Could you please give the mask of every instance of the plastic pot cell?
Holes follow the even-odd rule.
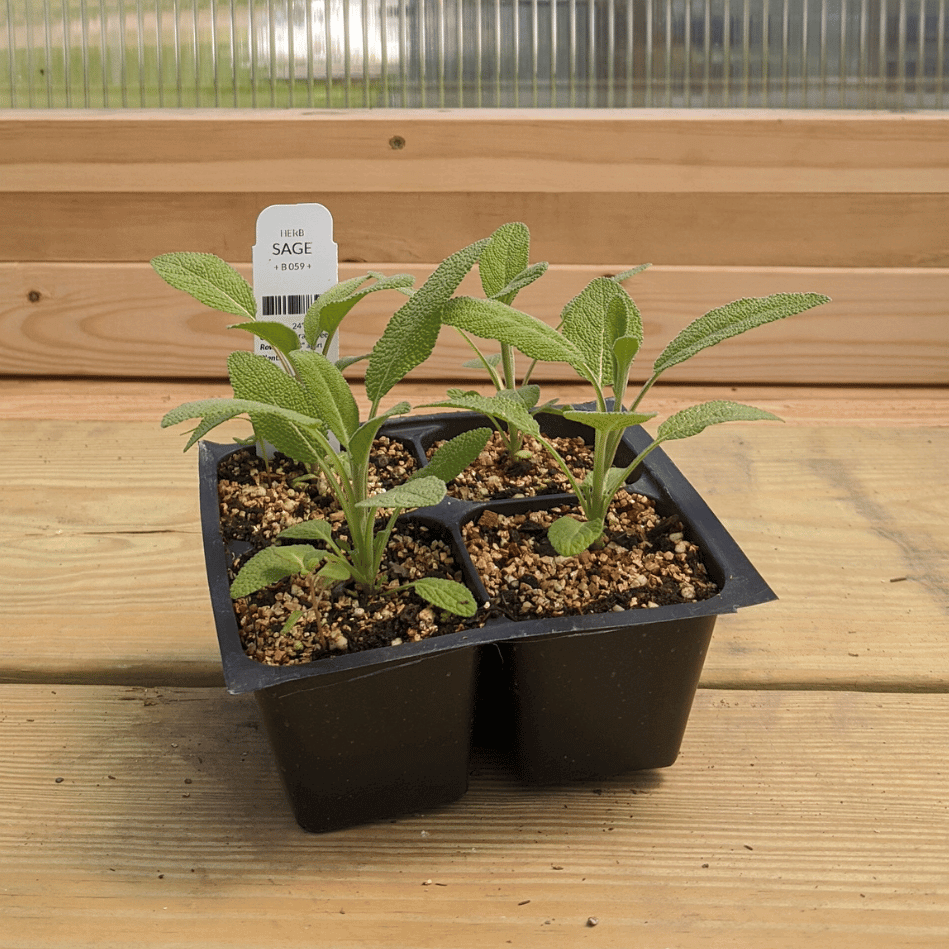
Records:
[[[280,668],[261,664],[244,654],[228,590],[227,557],[218,517],[217,466],[235,447],[202,443],[200,457],[202,523],[209,583],[226,685],[230,693],[255,693],[296,819],[307,830],[324,831],[432,808],[465,794],[471,742],[509,749],[520,777],[530,783],[552,783],[669,766],[678,754],[716,617],[776,597],[713,513],[661,450],[654,451],[639,469],[631,489],[652,498],[663,513],[676,512],[689,538],[702,548],[707,568],[720,591],[707,600],[614,613],[517,621],[492,620],[482,627],[411,643]],[[477,601],[489,598],[462,542],[461,526],[487,507],[506,514],[529,502],[530,506],[563,504],[569,495],[549,495],[541,499],[474,502],[452,499],[402,516],[422,521],[448,541]],[[472,412],[407,418],[387,424],[382,433],[405,442],[424,464],[425,449],[437,441],[486,422]],[[541,416],[547,435],[579,435],[592,441],[590,429],[557,416]],[[646,432],[634,426],[626,431],[622,453],[630,459],[650,441]]]

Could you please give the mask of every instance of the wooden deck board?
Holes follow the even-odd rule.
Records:
[[[949,427],[911,426],[907,428],[760,423],[716,427],[694,440],[671,444],[668,450],[778,594],[780,601],[720,618],[702,682],[709,687],[942,690],[949,685],[949,543],[945,499],[949,494]],[[213,685],[221,678],[206,588],[198,519],[195,453],[182,454],[183,436],[146,421],[24,421],[1,422],[0,536],[8,552],[0,564],[3,627],[12,640],[31,643],[27,651],[6,650],[0,659],[0,681]]]
[[[317,837],[296,828],[273,771],[253,701],[205,689],[2,686],[0,732],[5,753],[0,764],[0,945],[4,949],[77,949],[115,947],[331,946],[400,949],[425,947],[574,946],[770,949],[936,947],[949,929],[949,814],[944,779],[949,770],[949,696],[699,691],[680,759],[672,768],[557,789],[525,789],[510,776],[502,759],[487,753],[476,757],[468,795],[439,811]]]
[[[671,370],[664,378],[673,383],[729,383],[739,379],[745,384],[949,385],[949,269],[654,266],[626,284],[644,319],[645,342],[636,364],[643,375],[666,343],[697,316],[738,298],[793,291],[818,291],[831,297],[832,302],[733,340]],[[236,319],[209,309],[163,283],[147,263],[30,263],[0,264],[0,327],[6,344],[0,354],[0,374],[120,377],[225,377],[227,355],[234,349],[251,347],[251,336],[226,329]],[[518,295],[517,306],[556,326],[562,309],[592,278],[648,260],[664,262],[646,247],[643,257],[620,258],[611,266],[553,266],[545,276]],[[401,298],[380,292],[365,299],[343,326],[343,352],[353,354],[369,352]],[[462,367],[472,354],[458,334],[446,329],[430,359],[413,374],[413,379],[483,379],[482,374]],[[434,264],[380,263],[366,264],[340,263],[340,279],[363,275],[372,268],[388,274],[408,271],[419,285],[434,269]],[[539,365],[535,379],[560,383],[577,377],[561,365]],[[479,279],[474,274],[462,285],[461,292],[482,295]],[[209,249],[191,236],[186,244],[172,244],[161,249]],[[249,278],[251,267],[239,263],[238,269]],[[472,241],[491,231],[473,232]]]

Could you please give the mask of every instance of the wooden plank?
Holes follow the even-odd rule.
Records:
[[[700,438],[670,445],[670,453],[782,599],[720,619],[702,680],[708,686],[737,687],[943,690],[949,683],[949,639],[946,635],[949,580],[949,537],[945,499],[949,494],[949,428],[806,425],[734,425],[712,428]],[[195,456],[181,454],[182,434],[150,422],[11,421],[0,424],[0,438],[6,447],[0,462],[0,540],[6,553],[0,564],[0,624],[11,642],[31,644],[28,650],[0,654],[0,681],[156,684],[204,684],[220,682],[219,661],[204,576],[197,510]]]
[[[17,222],[17,227],[0,230],[0,261],[143,261],[170,250],[201,249],[234,261],[248,259],[258,213],[270,204],[318,201],[333,212],[342,261],[435,262],[511,220],[523,220],[532,228],[536,258],[567,264],[649,260],[670,265],[793,267],[949,267],[945,222],[949,219],[949,195],[922,193],[661,193],[431,192],[420,181],[417,193],[331,191],[318,184],[288,192],[274,192],[258,184],[254,191],[220,193],[0,192],[0,219]]]
[[[672,768],[561,788],[531,789],[515,783],[498,757],[479,756],[466,797],[435,812],[323,836],[308,836],[293,824],[273,769],[253,701],[210,690],[53,687],[2,687],[0,794],[0,948],[9,949],[265,945],[405,949],[564,946],[799,949],[802,939],[817,949],[930,949],[941,944],[949,927],[949,829],[944,780],[949,764],[949,699],[944,695],[699,692],[680,759]]]
[[[706,311],[740,297],[801,290],[825,292],[833,302],[715,348],[668,374],[675,382],[760,384],[949,385],[949,269],[719,268],[655,266],[626,284],[643,313],[646,341],[637,365],[648,366],[681,328]],[[232,318],[207,308],[163,283],[147,264],[0,264],[0,330],[6,343],[0,355],[0,374],[93,376],[222,377],[230,350],[250,347],[251,336],[226,330]],[[597,275],[617,272],[636,260],[624,264],[577,266],[554,265],[545,277],[522,292],[517,306],[556,326],[562,306]],[[369,296],[343,327],[343,348],[349,353],[369,352],[399,300],[392,293]],[[461,368],[471,353],[458,335],[446,329],[432,358],[412,375],[412,379],[480,379],[479,372]],[[410,272],[419,284],[434,270],[434,264],[341,264],[342,280],[377,267],[387,273]],[[565,366],[539,366],[537,379],[562,382],[576,377]],[[481,294],[476,274],[463,284],[460,292]],[[250,279],[249,264],[237,266]]]
[[[11,192],[69,192],[234,193],[267,190],[414,194],[419,191],[457,193],[540,192],[551,194],[652,192],[665,193],[947,193],[949,121],[944,113],[886,114],[796,111],[616,110],[295,111],[145,112],[87,113],[9,111],[0,118],[0,190]]]
[[[649,406],[661,419],[688,405],[713,399],[731,399],[759,406],[779,415],[789,425],[892,427],[896,421],[904,428],[949,426],[949,388],[841,387],[678,385],[660,383],[649,392]],[[152,380],[85,378],[0,377],[0,420],[141,421],[154,424],[169,408],[194,399],[228,397],[233,393],[228,383],[216,380],[182,379]],[[448,382],[419,382],[397,386],[381,402],[384,410],[405,399],[417,407],[443,398]],[[566,404],[584,403],[590,396],[588,385],[551,381],[544,384],[544,396]],[[362,412],[368,411],[369,401],[357,383],[353,389]],[[474,388],[486,393],[490,390],[482,384]]]

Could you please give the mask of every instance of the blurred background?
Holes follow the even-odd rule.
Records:
[[[318,107],[322,108],[615,107],[942,109],[947,102],[947,0],[0,0],[0,108],[139,108]]]

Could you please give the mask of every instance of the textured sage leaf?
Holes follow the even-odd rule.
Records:
[[[655,413],[644,414],[620,412],[605,412],[566,410],[562,414],[567,419],[587,425],[598,432],[605,432],[618,431],[633,425],[639,425],[655,417]]]
[[[483,359],[476,359],[468,360],[462,363],[463,368],[480,369],[485,368],[485,364],[492,368],[496,367],[501,361],[502,357],[500,353],[496,353],[485,356]]]
[[[471,592],[463,585],[451,580],[434,577],[426,577],[414,582],[414,588],[420,596],[437,607],[457,615],[468,617],[473,616],[477,610],[477,605]]]
[[[528,267],[529,259],[530,237],[529,230],[525,224],[517,222],[503,224],[491,235],[479,261],[479,269],[482,287],[486,296],[490,298],[497,298],[512,281]]]
[[[279,419],[287,424],[277,432],[281,442],[270,442],[278,450],[302,463],[315,463],[322,455],[320,442],[314,433],[320,431],[319,423],[309,416],[277,406],[243,399],[210,399],[187,403],[169,412],[162,421],[162,426],[166,427],[191,419],[203,419],[201,423],[192,435],[185,450],[211,429],[225,421],[245,414],[254,419]]]
[[[288,539],[305,540],[317,540],[328,542],[332,540],[332,527],[327,521],[320,519],[309,519],[288,527],[279,534],[277,539],[282,540]]]
[[[325,432],[328,424],[322,417],[321,406],[301,382],[289,375],[264,356],[238,350],[228,357],[228,369],[235,398],[263,403],[290,410],[307,416]],[[298,430],[282,416],[273,414],[263,415],[251,412],[249,415],[257,436],[285,453],[288,446],[298,444]],[[299,462],[309,460],[293,455]]]
[[[299,338],[294,330],[285,324],[269,321],[255,321],[233,324],[229,327],[245,330],[265,341],[285,355],[300,348]]]
[[[336,366],[341,372],[358,362],[368,359],[369,354],[368,353],[357,356],[353,356],[343,357],[337,360],[335,364]]]
[[[492,430],[488,428],[478,428],[464,432],[445,442],[436,449],[426,466],[415,473],[413,480],[426,475],[433,476],[444,482],[450,482],[477,459],[492,434]]]
[[[256,303],[252,288],[234,268],[216,256],[204,253],[178,252],[157,256],[150,263],[162,279],[175,288],[184,291],[205,305],[221,311],[254,320],[256,316]]]
[[[489,339],[512,346],[531,359],[550,362],[566,362],[579,371],[584,364],[582,352],[554,329],[536,318],[496,300],[484,300],[468,297],[458,297],[451,300],[442,311],[443,322],[480,338]]]
[[[360,426],[350,440],[349,447],[349,453],[357,458],[368,458],[372,448],[372,444],[379,429],[390,417],[407,414],[412,410],[408,402],[402,401],[384,412],[369,419]],[[344,454],[343,460],[347,459]]]
[[[342,445],[346,446],[359,425],[359,410],[349,385],[339,369],[329,359],[317,352],[299,350],[290,354],[290,360],[301,384],[306,391],[310,401],[317,406],[321,417]]]
[[[515,389],[504,389],[499,391],[498,395],[504,397],[520,402],[528,410],[533,409],[538,403],[540,398],[541,390],[539,386],[535,384],[529,384]]]
[[[346,581],[353,577],[353,571],[350,565],[344,560],[337,556],[330,556],[317,573],[317,577],[329,586]]]
[[[639,265],[633,267],[614,275],[608,278],[618,283],[621,283],[644,271],[653,265],[647,263]]]
[[[453,408],[477,412],[506,423],[527,434],[539,434],[539,427],[536,420],[519,400],[508,398],[500,394],[487,397],[473,391],[466,391],[458,389],[450,389],[447,394],[448,398],[444,401],[427,406],[430,407]]]
[[[698,434],[711,425],[734,421],[768,420],[782,421],[779,417],[769,412],[750,406],[725,400],[716,400],[685,408],[666,419],[658,428],[655,442],[660,442],[691,437]]]
[[[547,272],[549,266],[547,262],[537,262],[515,276],[495,297],[502,302],[510,304],[520,291],[537,280]]]
[[[550,526],[548,530],[548,540],[561,556],[575,556],[587,549],[603,534],[604,526],[603,520],[579,521],[569,515],[557,519]]]
[[[669,343],[654,363],[654,371],[656,375],[671,367],[687,360],[702,350],[761,325],[789,317],[827,302],[830,298],[818,293],[780,293],[771,296],[756,298],[744,298],[710,311],[687,326]]]
[[[366,392],[374,405],[413,369],[429,357],[434,347],[441,325],[441,310],[477,261],[489,240],[484,239],[457,252],[444,260],[411,298],[393,314],[381,336],[371,352],[365,378]]]
[[[332,336],[351,309],[367,295],[374,292],[386,290],[404,290],[414,285],[414,276],[403,274],[388,276],[372,272],[365,276],[355,277],[337,284],[319,296],[310,307],[304,317],[304,335],[310,347],[315,347],[320,335],[325,332]],[[368,286],[361,286],[369,279],[376,281]]]
[[[642,324],[638,309],[623,288],[611,278],[602,277],[595,279],[565,306],[562,312],[562,333],[582,354],[584,363],[594,380],[601,386],[613,385],[614,373],[614,344],[618,338],[629,336],[642,342]]]
[[[445,496],[445,483],[437,477],[426,475],[403,483],[370,498],[359,502],[359,506],[373,508],[410,509],[435,505]]]
[[[610,467],[604,479],[604,486],[603,490],[604,496],[613,498],[626,482],[627,472],[625,468]]]
[[[231,586],[231,598],[236,599],[250,594],[290,576],[309,573],[326,555],[309,545],[268,546],[256,554],[242,567]]]

